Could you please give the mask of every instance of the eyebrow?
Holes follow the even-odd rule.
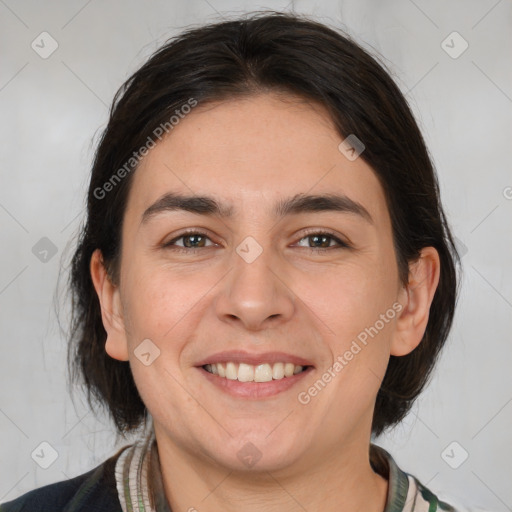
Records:
[[[295,214],[330,211],[353,214],[359,216],[368,222],[373,224],[373,220],[367,209],[360,203],[351,199],[345,195],[331,194],[313,195],[297,194],[292,197],[280,200],[275,204],[273,212],[275,217],[282,217]],[[171,211],[185,211],[196,214],[210,216],[217,216],[228,219],[233,217],[235,212],[232,206],[222,204],[212,197],[192,195],[184,195],[176,193],[166,193],[142,213],[141,224],[158,214]]]

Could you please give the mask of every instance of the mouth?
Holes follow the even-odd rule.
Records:
[[[238,363],[231,361],[223,363],[206,364],[201,367],[211,374],[229,380],[236,380],[240,382],[256,382],[261,383],[288,378],[304,372],[309,366],[297,365],[291,362],[264,363],[256,365],[245,363]]]
[[[202,361],[197,367],[203,376],[218,389],[238,398],[253,399],[267,398],[281,393],[289,389],[305,377],[315,367],[306,360],[284,353],[272,353],[253,355],[239,351],[233,351],[218,354]]]

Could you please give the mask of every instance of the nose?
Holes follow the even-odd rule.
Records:
[[[295,308],[295,295],[287,282],[283,263],[279,264],[278,259],[272,256],[270,249],[266,249],[253,261],[249,263],[233,251],[232,264],[232,269],[223,281],[215,304],[217,316],[224,322],[238,323],[248,330],[256,331],[271,327],[276,327],[286,322],[293,316]]]

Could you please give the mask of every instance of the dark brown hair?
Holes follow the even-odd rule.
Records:
[[[458,257],[440,201],[438,182],[421,133],[404,97],[389,75],[377,61],[347,36],[322,24],[297,15],[265,12],[191,29],[170,40],[124,83],[114,97],[107,126],[96,150],[88,195],[87,216],[72,263],[71,288],[73,299],[73,319],[68,361],[74,378],[83,377],[91,407],[96,401],[107,407],[120,434],[127,433],[142,425],[147,410],[137,391],[128,362],[113,360],[105,351],[106,332],[103,328],[99,302],[92,283],[89,267],[93,251],[100,248],[106,266],[115,282],[118,275],[121,227],[132,175],[138,165],[132,156],[151,139],[155,139],[155,131],[192,99],[200,104],[263,92],[288,93],[322,105],[327,109],[341,137],[355,134],[367,147],[361,156],[373,169],[384,190],[390,214],[400,277],[404,284],[408,279],[408,264],[416,260],[422,247],[432,246],[437,249],[441,261],[440,281],[431,306],[428,324],[422,341],[414,351],[403,357],[391,357],[375,404],[372,431],[376,436],[403,418],[426,383],[451,327],[456,299],[457,283],[455,263]]]

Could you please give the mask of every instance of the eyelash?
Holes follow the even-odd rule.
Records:
[[[347,243],[337,238],[333,232],[325,231],[312,231],[304,234],[299,242],[314,235],[327,236],[340,245],[326,248],[305,247],[305,249],[310,249],[312,253],[321,253],[335,249],[347,249],[352,247]],[[202,237],[205,237],[211,240],[207,233],[199,230],[190,230],[180,234],[179,236],[164,244],[163,248],[182,253],[188,253],[195,252],[208,247],[187,248],[173,245],[176,241],[191,235],[198,235]]]

